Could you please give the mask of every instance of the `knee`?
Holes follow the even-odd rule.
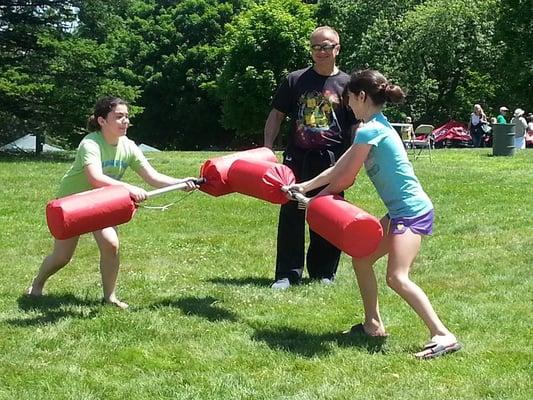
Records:
[[[407,275],[399,274],[387,274],[386,278],[387,284],[388,286],[396,292],[402,292],[408,285],[410,281],[408,276]]]
[[[62,267],[66,266],[70,261],[72,257],[72,255],[70,254],[65,254],[56,254],[52,257],[54,257],[55,264]]]
[[[119,243],[118,239],[116,240],[108,240],[104,242],[101,246],[101,253],[109,256],[117,256],[119,253]]]
[[[373,266],[376,260],[372,258],[368,257],[366,258],[352,258],[352,265],[355,272],[365,270],[373,269]]]

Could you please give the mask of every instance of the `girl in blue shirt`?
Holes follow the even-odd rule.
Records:
[[[375,252],[365,258],[352,260],[363,302],[365,314],[365,322],[352,326],[352,331],[375,337],[387,336],[379,311],[377,283],[373,267],[377,260],[388,254],[386,283],[411,306],[427,326],[431,338],[421,351],[414,355],[419,358],[430,358],[458,350],[462,347],[455,337],[440,320],[423,290],[410,279],[409,272],[420,248],[422,236],[432,233],[433,217],[433,205],[417,179],[399,136],[389,123],[381,111],[386,102],[399,103],[406,97],[400,86],[391,85],[380,72],[372,70],[364,70],[353,73],[346,89],[349,105],[358,119],[364,120],[364,125],[358,130],[353,144],[335,165],[313,179],[290,187],[303,193],[327,185],[318,195],[339,193],[351,186],[363,164],[369,177],[389,212],[381,220],[384,236]]]

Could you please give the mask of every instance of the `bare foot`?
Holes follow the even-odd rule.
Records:
[[[363,325],[364,330],[369,336],[374,337],[387,337],[390,335],[384,330],[386,329],[382,326],[376,326],[372,324],[368,326],[364,324]]]
[[[104,303],[107,304],[112,305],[121,309],[126,309],[130,306],[128,304],[119,300],[115,298],[111,299],[104,299]]]
[[[385,328],[383,324],[380,320],[373,319],[369,319],[363,323],[363,327],[366,334],[372,337],[385,337],[390,336],[386,332]]]
[[[368,335],[374,337],[386,337],[390,335],[386,332],[385,333],[385,328],[382,327],[377,329],[367,329],[365,326],[364,328],[367,333],[368,331]]]
[[[38,297],[42,296],[42,286],[39,286],[32,282],[27,291],[27,295],[34,297]]]

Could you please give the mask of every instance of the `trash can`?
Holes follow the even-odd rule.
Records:
[[[492,124],[493,144],[493,156],[513,156],[515,153],[514,139],[515,133],[515,124]]]

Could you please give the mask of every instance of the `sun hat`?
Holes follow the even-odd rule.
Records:
[[[523,115],[524,114],[524,110],[520,108],[516,108],[518,109],[515,109],[514,113],[514,117],[519,117]]]
[[[505,111],[509,111],[509,109],[507,107],[503,106],[502,105],[499,109],[500,112]]]

